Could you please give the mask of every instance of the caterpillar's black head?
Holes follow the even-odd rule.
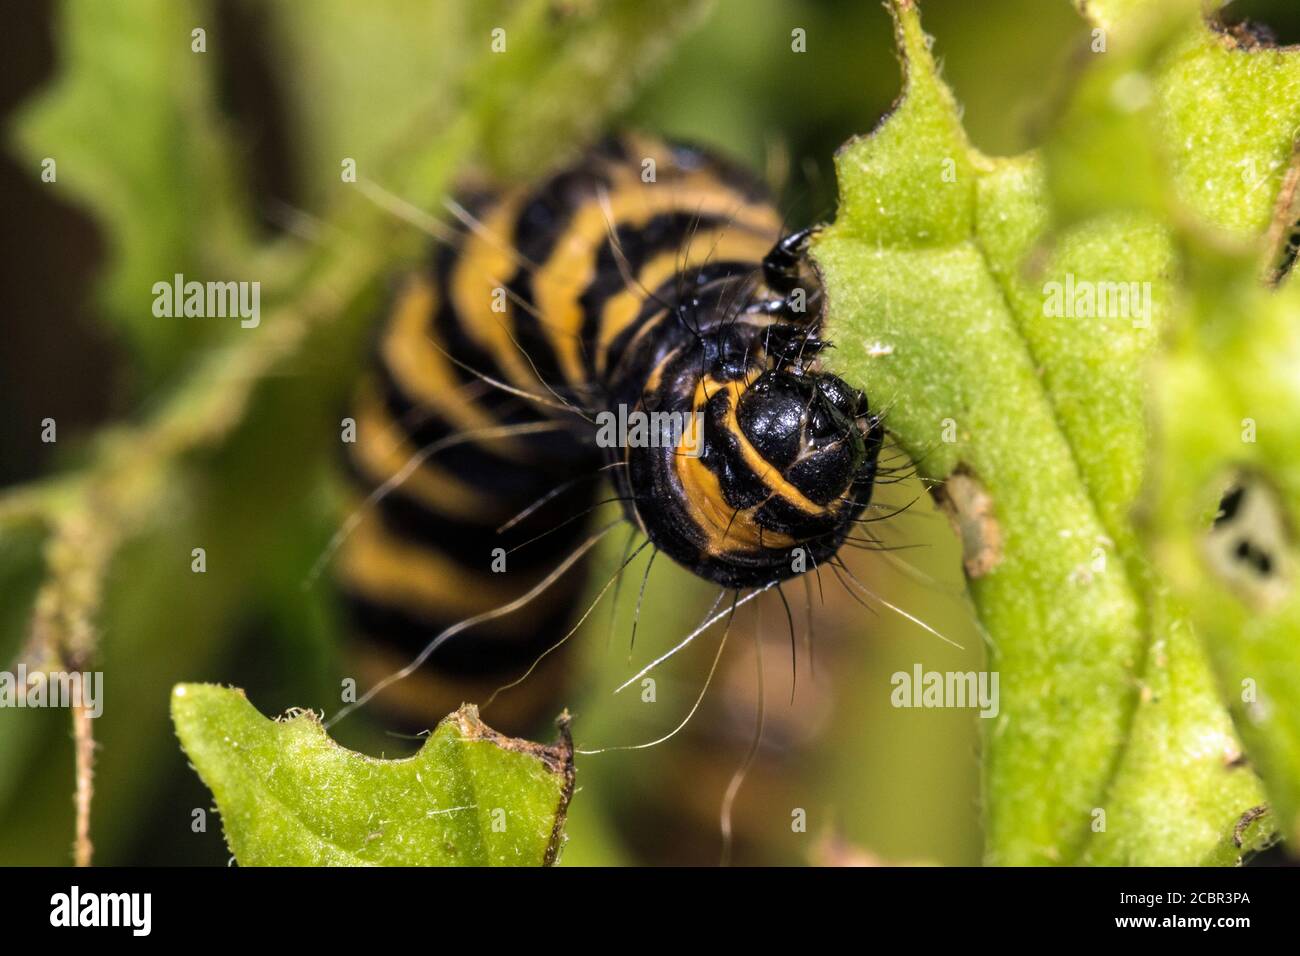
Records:
[[[774,369],[763,372],[739,396],[735,421],[744,437],[771,470],[817,505],[831,505],[850,495],[851,485],[867,470],[874,472],[875,450],[868,452],[869,422],[865,430],[859,426],[859,415],[866,415],[866,397],[832,374],[804,373]]]
[[[662,393],[676,392],[693,414],[694,428],[677,447],[656,455],[653,449],[629,451],[627,473],[640,523],[657,546],[700,575],[728,587],[759,587],[803,573],[835,554],[869,502],[884,430],[879,418],[869,411],[866,396],[834,375],[768,359],[759,368],[737,369],[720,360],[703,377],[686,363],[667,375]]]

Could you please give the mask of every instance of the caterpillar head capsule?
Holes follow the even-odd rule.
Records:
[[[693,424],[675,448],[628,450],[626,475],[639,523],[656,546],[699,575],[727,587],[763,587],[805,572],[837,552],[870,500],[885,427],[868,409],[867,397],[832,374],[789,366],[742,370],[721,361],[706,375],[685,376],[676,391],[689,390]]]
[[[858,416],[866,407],[866,397],[832,374],[800,374],[783,370],[769,370],[763,373],[740,394],[736,416],[741,435],[781,479],[813,503],[824,507],[851,495],[852,485],[865,469],[874,468],[875,455],[868,461],[868,437],[858,426]],[[803,520],[796,516],[787,531],[800,537],[808,537],[818,532],[819,518]]]

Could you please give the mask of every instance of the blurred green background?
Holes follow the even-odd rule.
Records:
[[[273,294],[294,295],[288,262],[329,213],[339,154],[366,158],[464,97],[475,82],[464,40],[515,4],[390,2],[363,14],[341,2],[275,4],[231,1],[175,6],[158,28],[63,43],[62,4],[28,3],[11,13],[0,51],[9,65],[0,101],[10,133],[0,167],[4,333],[0,357],[0,484],[16,486],[90,461],[105,424],[154,411],[207,354],[230,343],[206,329],[160,331],[138,289],[140,321],[124,318],[123,262],[161,279],[188,263],[229,262],[255,244]],[[897,552],[848,556],[866,585],[963,646],[956,649],[883,607],[864,611],[831,576],[811,603],[816,667],[807,667],[803,586],[788,587],[802,655],[793,705],[786,612],[772,594],[739,614],[719,671],[697,716],[681,734],[654,748],[581,757],[564,863],[717,863],[722,795],[751,743],[757,699],[755,648],[761,648],[766,700],[763,746],[735,805],[735,862],[793,864],[857,859],[944,864],[979,862],[977,720],[972,711],[892,709],[890,675],[899,670],[977,670],[984,652],[962,593],[956,542],[917,482],[885,488],[882,500],[910,509],[873,529]],[[106,672],[106,711],[95,727],[99,745],[93,825],[97,864],[226,863],[215,815],[205,833],[191,832],[191,812],[211,799],[179,750],[167,718],[168,689],[182,679],[241,685],[262,712],[336,708],[342,632],[327,580],[305,591],[300,583],[337,525],[336,422],[369,322],[358,320],[355,332],[314,341],[260,388],[243,424],[221,446],[185,460],[157,506],[158,521],[124,548],[108,574],[98,668]],[[850,136],[869,130],[899,92],[888,16],[878,4],[839,0],[722,0],[709,6],[606,127],[631,126],[714,145],[769,175],[792,225],[833,216],[833,150]],[[996,155],[1028,149],[1063,68],[1087,40],[1087,28],[1065,0],[924,0],[924,15],[976,146]],[[694,701],[716,646],[713,632],[658,671],[656,703],[612,689],[695,625],[713,593],[662,561],[651,574],[634,655],[626,650],[636,587],[624,587],[613,628],[603,607],[582,636],[580,693],[569,701],[578,747],[593,748],[650,741],[673,729]],[[68,716],[62,711],[0,710],[0,864],[68,863],[73,831],[73,763]],[[116,170],[154,154],[171,174],[95,180],[98,198],[38,182],[40,122],[27,125],[30,99],[80,63],[82,89],[93,88],[96,62],[110,63],[119,55],[172,87],[161,107],[106,97],[60,175],[73,180],[78,156]],[[22,647],[42,569],[42,530],[20,524],[0,529],[0,660],[11,661]],[[171,36],[186,56],[190,23],[208,27],[211,62],[202,76],[151,52]],[[1231,8],[1269,23],[1284,43],[1300,39],[1300,14],[1291,3],[1252,1]],[[414,745],[357,720],[339,727],[340,739],[370,752],[405,753]],[[209,173],[209,155],[239,175],[239,193],[183,193]],[[592,573],[593,593],[619,558],[620,534]],[[188,551],[199,542],[208,550],[209,573],[191,575]],[[40,442],[40,420],[58,420],[58,445]],[[793,28],[806,29],[808,53],[791,52]],[[133,193],[144,199],[114,211],[115,192]],[[133,260],[120,243],[159,246]],[[807,832],[791,830],[794,810],[806,811]],[[198,129],[213,140],[188,152]],[[555,2],[556,12],[599,4]],[[137,0],[143,17],[163,8]]]

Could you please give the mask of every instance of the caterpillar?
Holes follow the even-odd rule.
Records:
[[[404,680],[385,685],[378,702],[391,715],[423,727],[464,701],[479,701],[532,667],[529,679],[501,698],[490,719],[503,729],[525,728],[556,710],[566,679],[565,654],[549,652],[576,620],[600,478],[608,478],[625,519],[653,550],[734,594],[767,589],[833,558],[871,500],[885,428],[864,394],[819,367],[822,293],[804,253],[811,231],[788,233],[766,188],[746,171],[702,149],[631,134],[604,141],[538,185],[475,193],[452,207],[467,228],[400,281],[380,331],[374,361],[354,400],[357,439],[346,450],[357,507],[366,513],[338,555],[338,578],[358,634],[357,674],[370,685],[406,666]],[[623,430],[629,418],[676,423],[661,442],[654,428]],[[463,626],[470,632],[429,652],[431,638]]]

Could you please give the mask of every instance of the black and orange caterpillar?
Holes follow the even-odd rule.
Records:
[[[464,701],[479,701],[543,658],[527,682],[493,709],[493,724],[516,729],[557,710],[566,667],[562,654],[543,655],[570,627],[584,583],[580,572],[555,577],[556,566],[582,553],[601,475],[611,478],[626,517],[656,551],[726,589],[764,589],[834,557],[870,499],[885,428],[863,394],[818,367],[821,293],[803,255],[810,231],[788,234],[764,187],[742,170],[699,149],[631,135],[604,142],[538,186],[475,196],[455,208],[468,228],[401,283],[379,341],[376,362],[356,401],[357,440],[348,454],[357,489],[374,503],[340,555],[340,579],[364,643],[361,679],[371,683],[400,669],[452,623],[483,617],[464,638],[445,642],[415,674],[385,689],[381,699],[389,711],[425,726]],[[674,441],[600,447],[594,416],[615,411],[678,414],[686,424]]]

